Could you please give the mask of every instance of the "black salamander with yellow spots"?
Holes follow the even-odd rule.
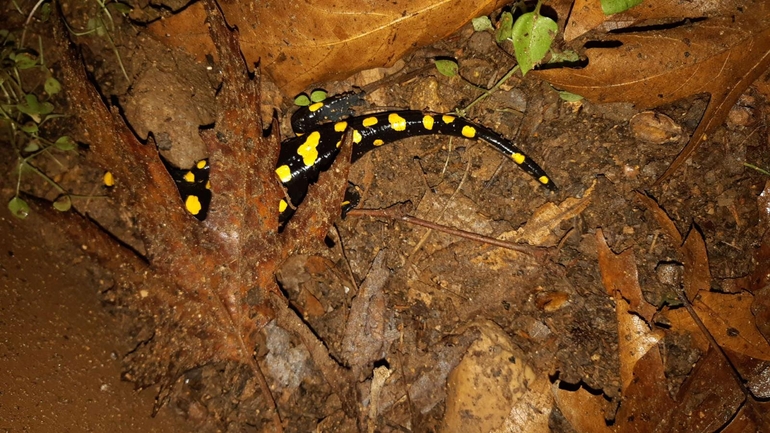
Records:
[[[279,220],[283,223],[289,220],[306,195],[309,184],[316,181],[319,173],[329,168],[338,153],[344,133],[349,127],[353,132],[353,145],[352,162],[356,161],[369,151],[386,144],[409,137],[438,134],[486,141],[499,151],[510,158],[526,172],[535,178],[540,184],[553,191],[557,189],[548,175],[531,159],[509,140],[487,128],[457,116],[417,111],[392,111],[350,118],[318,126],[308,134],[286,140],[282,144],[276,173],[286,189],[291,205],[283,200],[279,206]]]
[[[164,160],[166,167],[176,184],[186,208],[190,213],[200,220],[206,219],[212,196],[210,188],[209,176],[210,166],[206,159],[198,161],[191,169],[181,169],[173,167]]]
[[[356,161],[369,151],[386,144],[406,138],[425,135],[445,135],[485,141],[512,160],[541,184],[553,192],[557,189],[548,174],[508,139],[485,127],[454,115],[410,110],[382,112],[369,115],[344,118],[352,112],[352,106],[362,102],[361,94],[351,93],[338,96],[324,103],[319,102],[299,109],[291,119],[295,132],[304,134],[282,141],[276,173],[287,193],[288,202],[282,199],[277,205],[277,216],[282,226],[287,222],[304,199],[310,184],[317,181],[319,173],[328,169],[338,154],[345,132],[350,129],[353,135],[352,163]],[[211,198],[208,176],[209,166],[207,160],[201,160],[192,169],[184,170],[169,168],[189,212],[201,220],[205,219]]]

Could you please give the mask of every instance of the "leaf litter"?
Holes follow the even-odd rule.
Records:
[[[598,40],[608,46],[584,49],[589,65],[580,69],[550,69],[537,72],[538,76],[559,88],[578,94],[595,102],[630,102],[640,109],[655,107],[697,94],[706,93],[710,95],[709,103],[697,129],[693,132],[688,143],[669,167],[658,179],[658,184],[672,175],[725,119],[730,110],[749,85],[770,67],[770,4],[763,1],[735,1],[719,2],[723,6],[715,9],[710,1],[698,5],[702,9],[692,9],[692,4],[673,1],[647,2],[625,13],[633,15],[634,23],[644,23],[645,27],[624,29],[621,33],[596,34]],[[664,17],[693,20],[659,30],[648,21]],[[581,14],[571,17],[579,22]],[[574,8],[576,12],[586,11],[582,8]],[[648,8],[647,3],[656,5]]]
[[[253,327],[267,329],[269,353],[269,373],[281,379],[278,405],[294,405],[304,392],[312,393],[321,387],[311,377],[320,370],[337,387],[324,410],[330,421],[344,404],[334,399],[341,395],[363,398],[367,392],[352,392],[352,383],[367,388],[378,405],[358,414],[358,425],[373,428],[373,418],[404,410],[412,414],[398,419],[426,423],[427,414],[444,413],[443,404],[466,408],[454,388],[444,384],[495,378],[485,366],[500,354],[517,353],[515,346],[527,348],[526,359],[516,354],[517,367],[535,367],[539,375],[524,374],[527,399],[538,402],[536,412],[554,416],[548,403],[555,400],[562,415],[579,431],[631,431],[714,430],[732,420],[726,429],[764,425],[763,405],[753,397],[767,398],[766,336],[763,299],[768,243],[763,237],[755,272],[723,294],[724,278],[709,276],[708,229],[693,225],[683,237],[676,226],[689,218],[668,215],[651,195],[636,196],[647,211],[629,210],[635,195],[606,181],[628,180],[613,173],[612,164],[603,166],[607,177],[595,176],[572,148],[564,153],[548,142],[539,142],[552,168],[568,160],[576,165],[556,169],[561,179],[574,169],[565,195],[549,200],[519,192],[531,205],[528,216],[509,217],[508,202],[494,203],[508,191],[500,187],[482,206],[473,199],[463,200],[458,212],[494,216],[482,224],[494,233],[509,233],[536,244],[563,242],[559,266],[545,266],[518,254],[445,238],[431,246],[431,255],[416,260],[407,271],[418,276],[409,280],[397,272],[368,287],[367,278],[357,291],[345,297],[327,288],[327,281],[305,280],[290,301],[325,344],[347,346],[326,352],[297,316],[273,304],[260,304],[258,294],[242,291],[250,285],[248,271],[223,269],[222,277],[233,276],[231,286],[221,286],[222,294],[180,292],[173,286],[168,292],[149,290],[144,308],[148,311],[166,311],[157,305],[173,305],[174,316],[159,319],[167,325],[181,323],[191,340],[160,347],[165,330],[139,345],[127,360],[140,384],[152,383],[151,375],[162,374],[165,387],[177,376],[177,371],[165,372],[163,362],[181,362],[178,371],[200,364],[219,365],[229,359],[250,364],[233,337],[260,340]],[[375,276],[402,264],[395,245],[410,242],[413,229],[360,219],[340,226],[355,275]],[[637,259],[643,253],[681,269],[681,286],[705,327],[729,358],[716,349],[688,312],[675,299],[650,304],[649,258]],[[670,375],[678,338],[693,341],[695,368],[675,378]],[[511,412],[497,408],[493,414],[506,431],[519,431],[533,413],[507,399]],[[656,221],[661,234],[646,252],[632,242],[641,217]],[[388,188],[388,180],[405,176],[381,164],[377,188],[397,193],[373,198],[370,207],[398,202],[398,188]],[[245,167],[224,165],[217,183],[222,191],[241,191],[233,172]],[[226,370],[248,391],[245,398],[260,394],[255,378],[230,367]],[[248,245],[235,243],[224,248],[235,252],[228,264],[242,267]],[[387,252],[371,248],[371,241],[395,230]],[[322,205],[305,214],[311,227],[324,226]],[[608,136],[589,130],[590,140],[568,137],[586,147]],[[746,379],[749,395],[737,385],[729,363]],[[354,288],[356,284],[346,277],[333,279],[334,287]],[[458,258],[467,262],[460,277],[450,274]],[[350,321],[324,320],[349,308]],[[330,351],[346,361],[354,376],[329,357]],[[245,191],[238,196],[221,200],[248,201],[253,194]],[[542,372],[559,373],[552,389],[542,385],[552,378]],[[435,172],[425,156],[425,176],[430,181]],[[135,277],[143,274],[146,264],[126,261],[136,268]],[[243,117],[220,134],[240,130]],[[362,241],[347,237],[354,228],[364,234]],[[233,307],[241,301],[250,305],[248,314]],[[326,266],[310,260],[305,266],[316,271]],[[467,194],[485,190],[471,181]],[[465,225],[466,213],[448,219]],[[507,396],[506,391],[492,380],[490,387]],[[590,182],[580,177],[579,171],[589,169]],[[479,316],[495,318],[494,325],[478,320]],[[141,223],[152,231],[162,226],[146,222]],[[170,222],[178,218],[169,202]],[[604,148],[591,147],[598,160]],[[362,377],[372,371],[380,372],[373,379]],[[520,224],[498,225],[504,218]],[[387,366],[380,365],[389,346]],[[163,237],[147,243],[157,248]],[[201,335],[207,335],[202,344],[193,343]],[[628,219],[620,224],[613,213]],[[598,279],[580,278],[593,272]],[[238,232],[248,238],[248,226]],[[307,388],[297,393],[297,381]],[[666,208],[682,209],[669,201]],[[458,425],[446,421],[447,430]],[[390,157],[398,161],[399,149]],[[348,327],[332,329],[339,322]]]

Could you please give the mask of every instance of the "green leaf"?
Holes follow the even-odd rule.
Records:
[[[559,52],[552,50],[551,52],[551,56],[549,60],[549,64],[552,63],[560,63],[569,62],[573,63],[580,60],[580,56],[576,51],[572,50],[559,51]]]
[[[308,106],[312,103],[311,102],[309,98],[306,94],[300,94],[295,98],[294,103],[295,105],[300,106]]]
[[[34,122],[29,121],[31,122],[27,122],[21,126],[21,130],[26,133],[29,134],[37,134],[39,130],[38,125]]]
[[[30,54],[25,52],[21,52],[14,55],[10,56],[15,62],[15,66],[20,70],[30,69],[36,66],[37,62],[37,58]]]
[[[25,114],[32,115],[43,115],[51,113],[55,107],[50,103],[46,102],[40,103],[38,100],[36,95],[32,94],[25,94],[25,104],[17,104],[16,107],[19,111]]]
[[[28,142],[26,146],[23,149],[24,152],[29,153],[36,152],[40,148],[39,144],[37,140],[33,140],[29,142]]]
[[[75,142],[68,136],[61,136],[55,141],[54,146],[58,149],[65,151],[69,151],[75,149],[77,146]]]
[[[327,97],[327,92],[323,90],[314,90],[310,95],[310,100],[313,102],[320,102],[324,101]]]
[[[584,99],[582,96],[577,94],[565,91],[559,91],[558,93],[560,98],[565,101],[568,102],[576,102],[581,100]]]
[[[60,82],[53,77],[48,77],[44,84],[44,89],[48,95],[53,95],[61,91],[61,86]]]
[[[129,14],[132,10],[132,8],[128,5],[123,3],[117,2],[113,3],[112,4],[112,5],[116,11],[120,13],[125,15]]]
[[[513,17],[510,12],[504,12],[501,16],[496,33],[495,37],[497,43],[501,43],[504,41],[512,38]]]
[[[489,30],[493,30],[494,28],[489,17],[487,16],[477,17],[472,19],[472,24],[474,31],[479,32]]]
[[[52,12],[52,8],[50,3],[44,3],[41,8],[41,21],[43,22],[47,22]]]
[[[452,59],[436,59],[435,64],[438,72],[445,76],[449,77],[453,77],[458,75],[459,67],[456,61]]]
[[[12,215],[20,219],[24,219],[29,215],[30,211],[29,205],[22,199],[17,196],[9,201],[8,205],[8,209],[11,211]]]
[[[611,15],[617,13],[622,12],[640,4],[644,1],[642,0],[601,0],[602,10],[605,15]]]
[[[548,52],[558,30],[558,24],[549,18],[539,15],[539,4],[535,11],[521,15],[514,24],[512,31],[515,54],[523,75],[540,63]]]
[[[70,196],[65,194],[66,195],[62,195],[55,200],[52,205],[57,210],[63,212],[70,210],[72,206],[72,202]]]
[[[87,28],[90,33],[95,31],[98,36],[102,37],[106,34],[103,21],[99,16],[93,17],[88,20],[87,24]]]

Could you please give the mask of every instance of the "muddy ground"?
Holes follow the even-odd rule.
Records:
[[[591,195],[585,211],[562,221],[540,240],[542,246],[555,247],[546,260],[418,227],[390,219],[351,215],[332,228],[328,250],[290,260],[278,277],[287,296],[333,354],[341,348],[349,303],[379,251],[390,274],[384,289],[388,328],[385,364],[408,384],[414,384],[440,360],[455,366],[463,354],[452,349],[471,323],[494,323],[538,373],[572,384],[582,384],[613,399],[619,396],[617,322],[598,269],[595,230],[600,227],[615,253],[633,247],[646,300],[659,307],[673,299],[672,280],[662,274],[678,261],[673,245],[662,240],[660,228],[636,198],[639,190],[655,198],[684,234],[693,227],[705,236],[715,286],[753,271],[751,257],[760,240],[756,200],[768,178],[743,164],[770,167],[766,128],[768,106],[762,93],[752,86],[727,120],[671,180],[655,190],[649,188],[687,141],[705,109],[705,98],[696,97],[654,110],[673,119],[667,138],[646,140],[635,126],[658,125],[656,115],[640,115],[630,105],[562,101],[551,87],[534,79],[513,78],[468,117],[512,138],[550,174],[561,190],[551,194],[486,145],[442,137],[413,138],[375,151],[352,167],[350,180],[364,189],[362,208],[378,209],[409,202],[412,215],[485,235],[517,240],[518,232],[544,204]],[[259,430],[266,421],[254,415],[254,396],[247,403],[228,389],[234,371],[217,364],[192,371],[177,383],[170,404],[151,420],[153,389],[136,394],[129,383],[120,382],[120,360],[131,349],[127,335],[135,330],[117,308],[101,308],[110,280],[54,227],[35,218],[19,221],[2,212],[2,318],[0,322],[0,431],[185,431],[194,429],[241,431]],[[301,349],[270,326],[265,332],[272,351],[259,350],[269,381],[280,389],[276,395],[288,431],[310,431],[321,419],[334,426],[335,405]],[[183,119],[196,128],[210,115],[214,81],[201,64],[184,72],[201,100],[130,88],[103,39],[80,38],[87,63],[103,95],[130,113],[137,104],[159,110],[201,104]],[[414,53],[394,68],[360,73],[348,81],[322,86],[334,94],[417,68],[436,55],[456,57],[463,76],[481,86],[490,86],[515,64],[501,52],[488,33],[475,33],[468,25],[449,39]],[[373,107],[406,107],[443,112],[466,105],[479,93],[466,83],[428,69],[414,78],[374,91],[368,99]],[[441,376],[414,401],[393,400],[382,431],[398,431],[408,424],[413,431],[433,431],[442,426],[446,392]],[[124,22],[116,37],[129,77],[147,83],[146,59],[162,59],[169,50]],[[102,195],[101,168],[89,166],[82,149],[78,155],[62,155],[63,168],[51,161],[41,163],[67,190]],[[132,231],[131,209],[117,209],[109,199],[74,204],[141,253],[141,243]],[[682,382],[696,356],[686,342],[672,341],[667,367],[671,382]],[[264,82],[265,113],[289,114],[292,100]],[[24,188],[49,199],[56,195],[42,183],[25,178]],[[3,198],[12,196],[16,178],[4,176],[1,181]],[[289,358],[305,366],[297,372],[290,361],[285,367],[299,377],[277,373]],[[138,132],[155,128],[129,116],[127,121]],[[3,168],[12,172],[13,154],[3,147]],[[182,161],[198,159],[200,150],[182,150]],[[171,147],[184,148],[185,142],[172,134]],[[74,10],[70,21],[83,24],[81,11]],[[78,128],[67,121],[57,124],[63,130]],[[561,425],[558,412],[551,421],[554,429]],[[172,412],[188,419],[189,425],[173,418]],[[227,401],[212,401],[216,395],[227,395]]]

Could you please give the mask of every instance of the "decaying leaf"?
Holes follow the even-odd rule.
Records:
[[[558,387],[558,384],[554,384],[553,391],[555,401],[560,411],[574,429],[579,432],[590,433],[608,433],[613,432],[611,428],[607,426],[603,415],[606,410],[606,400],[600,395],[596,395],[591,393],[582,387],[575,391],[569,391]]]
[[[630,303],[631,311],[638,313],[646,322],[651,323],[652,317],[656,312],[656,308],[644,300],[638,280],[638,273],[633,250],[629,249],[617,255],[612,252],[608,245],[601,229],[596,232],[597,247],[599,260],[599,266],[602,276],[602,282],[610,297],[615,297],[617,292]]]
[[[738,385],[724,356],[717,349],[712,349],[702,358],[680,389],[676,397],[677,405],[669,421],[666,426],[667,430],[657,431],[705,432],[716,431],[733,417],[746,397]]]
[[[661,329],[651,330],[649,325],[636,315],[630,313],[628,303],[623,299],[616,295],[616,308],[618,320],[618,325],[621,389],[623,391],[627,390],[631,384],[634,376],[633,372],[638,361],[651,350],[657,350],[657,344],[664,337],[664,333]]]
[[[747,293],[737,294],[724,294],[706,291],[701,291],[693,304],[694,308],[705,325],[721,347],[758,359],[770,361],[770,346],[757,329],[751,307],[754,297]]]
[[[596,182],[594,181],[590,187],[586,190],[581,198],[568,198],[558,205],[549,202],[537,209],[529,220],[526,225],[514,231],[503,233],[500,239],[507,240],[519,241],[523,240],[532,245],[542,245],[547,244],[553,229],[558,227],[561,222],[572,218],[580,214],[587,208],[591,201]]]
[[[603,38],[606,43],[609,39],[621,45],[613,48],[591,48],[584,51],[590,63],[584,69],[554,69],[538,71],[537,75],[559,88],[579,94],[595,102],[631,102],[641,109],[653,107],[696,94],[707,93],[712,96],[700,124],[683,150],[658,181],[662,181],[675,171],[724,119],[733,105],[748,86],[770,66],[770,5],[767,1],[724,1],[734,7],[728,13],[666,29],[644,29]]]
[[[607,32],[633,26],[640,26],[652,22],[659,25],[661,19],[670,22],[677,22],[683,20],[718,16],[732,13],[735,9],[734,1],[716,2],[710,0],[692,0],[685,2],[669,0],[645,1],[638,5],[621,13],[609,15],[603,13],[600,1],[596,0],[575,0],[564,34],[565,41],[570,41],[592,30]]]
[[[448,392],[446,413],[442,431],[463,433],[496,431],[547,432],[548,418],[552,401],[549,382],[545,376],[538,376],[531,366],[527,365],[512,344],[508,335],[494,323],[484,322],[478,325],[481,335],[469,348],[463,359],[451,373],[447,383]]]
[[[688,299],[692,300],[699,290],[709,290],[711,282],[711,277],[708,264],[708,257],[705,243],[700,233],[694,226],[684,240],[673,222],[655,200],[644,194],[638,192],[637,197],[653,215],[656,220],[681,255],[684,266],[684,289]]]
[[[709,291],[711,284],[711,278],[705,241],[699,231],[692,227],[679,251],[683,257],[684,269],[683,282],[685,294],[691,301],[697,292],[701,290]]]
[[[617,423],[615,427],[616,432],[668,432],[663,423],[674,409],[674,403],[666,389],[664,367],[659,350],[655,349],[649,351],[637,362],[633,372],[633,381],[623,394],[623,400],[616,417]]]
[[[390,2],[343,0],[332,1],[324,0],[301,1],[291,0],[282,2],[248,2],[238,1],[221,3],[227,22],[239,30],[242,51],[249,65],[260,63],[261,68],[287,94],[294,95],[314,83],[342,79],[357,71],[377,67],[390,66],[410,50],[439,40],[454,32],[471,19],[488,13],[503,6],[506,2],[500,0],[470,1],[421,0],[409,2]],[[173,46],[181,46],[201,60],[208,54],[215,53],[210,40],[206,40],[205,15],[201,7],[194,4],[179,14],[157,22],[150,26],[150,30],[160,39]]]

